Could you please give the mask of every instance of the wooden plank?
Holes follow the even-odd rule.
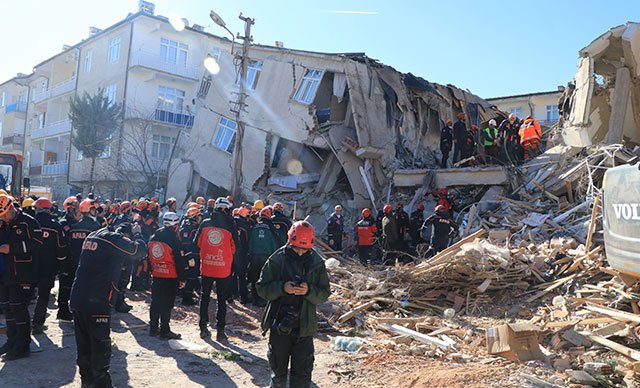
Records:
[[[587,239],[585,247],[585,251],[587,252],[591,249],[592,237],[595,230],[597,214],[598,214],[598,207],[601,200],[601,196],[602,192],[599,192],[594,201],[590,222],[588,230]],[[587,258],[589,257],[589,253],[587,253]]]
[[[603,337],[590,333],[582,333],[585,337],[592,341],[624,355],[625,356],[636,361],[640,361],[640,351],[635,350],[607,339]]]
[[[609,316],[615,319],[620,320],[627,322],[631,322],[640,323],[640,316],[630,313],[601,306],[593,305],[589,304],[584,307],[587,310]]]
[[[469,242],[471,242],[480,237],[485,233],[485,229],[480,229],[474,233],[462,239],[456,243],[447,248],[426,261],[416,266],[412,272],[416,275],[426,270],[430,270],[434,266],[447,259],[451,256],[463,245]]]
[[[415,339],[421,342],[435,345],[441,349],[447,351],[453,349],[452,345],[438,338],[423,334],[396,324],[391,324],[393,325],[380,326],[384,329],[391,332],[410,336]]]
[[[372,300],[356,307],[352,309],[338,318],[338,323],[343,323],[347,321],[357,315],[358,313],[363,311],[373,306],[376,302],[375,300]]]
[[[566,283],[573,279],[578,275],[574,274],[567,277],[561,279],[556,282],[556,283],[549,286],[539,293],[536,294],[530,297],[526,300],[526,303],[529,303],[545,295]]]
[[[569,326],[573,326],[581,321],[578,319],[573,319],[575,320],[565,321],[547,322],[543,325],[543,329],[553,329],[564,328]]]
[[[581,321],[577,324],[584,325],[593,325],[608,324],[613,323],[618,321],[612,318],[608,317],[598,317],[596,318],[590,318],[579,320]]]
[[[556,196],[550,193],[542,186],[535,180],[532,180],[531,183],[533,183],[542,193],[544,195],[558,203],[560,203],[560,199]]]

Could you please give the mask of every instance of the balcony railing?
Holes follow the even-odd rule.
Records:
[[[27,108],[27,103],[23,101],[19,101],[21,102],[15,102],[6,106],[5,108],[5,112],[6,114],[14,112],[26,112]]]
[[[70,133],[71,129],[71,121],[67,119],[68,120],[63,120],[46,125],[44,128],[39,128],[32,131],[31,138],[36,139]]]
[[[558,119],[554,119],[556,120],[541,120],[540,119],[539,124],[543,126],[550,127],[554,125],[558,122]]]
[[[13,136],[9,136],[2,138],[2,144],[5,145],[15,144],[20,145],[24,144],[24,136],[22,135],[14,134]]]
[[[177,113],[160,109],[156,109],[154,119],[159,122],[168,123],[173,125],[182,126],[189,128],[193,127],[194,116],[181,113]]]
[[[53,86],[44,91],[40,90],[36,91],[33,95],[33,102],[38,103],[46,99],[58,96],[71,91],[75,89],[76,81],[76,77],[71,78],[66,80]]]
[[[190,79],[197,80],[201,79],[201,73],[200,66],[184,65],[176,63],[165,62],[161,59],[160,55],[142,51],[137,51],[132,54],[130,63],[130,67],[141,66]]]
[[[55,162],[51,163],[48,163],[43,165],[41,171],[42,175],[60,175],[67,174],[68,170],[68,163],[66,162]]]

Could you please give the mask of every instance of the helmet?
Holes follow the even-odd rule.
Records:
[[[243,218],[249,216],[250,212],[251,211],[247,208],[245,207],[241,207],[239,208],[238,209],[238,215]]]
[[[464,119],[466,116],[464,112],[461,112],[457,114],[457,118],[460,119]]]
[[[232,205],[233,203],[233,197],[230,195],[225,198],[228,200]]]
[[[210,208],[214,208],[215,206],[215,204],[216,200],[215,200],[211,198],[207,200],[207,207]]]
[[[176,203],[177,202],[175,198],[172,197],[168,199],[167,198],[166,202],[165,202],[167,206],[170,206]]]
[[[224,197],[220,197],[215,200],[215,209],[227,209],[232,207],[232,205],[228,199]]]
[[[157,204],[158,200],[158,197],[151,197],[150,201],[152,202],[156,202]]]
[[[267,218],[271,218],[273,215],[273,208],[270,206],[266,206],[266,207],[259,211],[260,217]]]
[[[206,201],[204,197],[200,196],[198,197],[197,197],[195,202],[199,205],[201,206],[205,205]]]
[[[471,130],[476,131],[478,130],[478,126],[474,124],[471,125]]]
[[[159,211],[159,206],[156,202],[152,202],[148,204],[148,210],[151,212]]]
[[[197,203],[193,202],[188,202],[186,206],[188,208],[186,209],[193,207],[193,206],[197,206]]]
[[[42,197],[35,201],[35,208],[38,209],[50,209],[52,206],[52,204],[50,200],[49,199],[45,197]]]
[[[340,205],[336,205],[334,208],[335,211],[339,211],[343,210],[342,206]]]
[[[7,212],[13,204],[13,197],[10,196],[6,194],[0,194],[0,216],[1,216],[7,213]]]
[[[508,118],[510,122],[514,122],[517,118],[518,117],[514,114],[516,113],[510,113],[508,117]]]
[[[447,119],[445,123],[447,124],[445,125],[449,125],[448,126],[453,124],[453,121],[451,119]]]
[[[76,197],[75,196],[71,196],[67,198],[66,198],[63,203],[63,207],[65,211],[69,209],[70,208],[77,208],[78,204],[78,201]]]
[[[82,213],[89,213],[91,209],[97,209],[98,205],[96,201],[88,198],[82,201],[79,206],[81,214]]]
[[[364,208],[361,213],[363,217],[363,218],[367,218],[367,217],[371,216],[371,210],[368,208]]]
[[[129,201],[123,201],[120,205],[120,212],[123,213],[124,213],[131,210],[133,208],[133,204]]]
[[[264,204],[262,200],[256,200],[253,205],[254,209],[255,207],[256,211],[258,211],[262,210],[264,208]]]
[[[0,194],[7,195],[9,194],[5,191],[7,190],[1,189],[0,189]]]
[[[274,211],[284,211],[284,204],[280,202],[276,202],[273,206]]]
[[[445,212],[447,211],[444,205],[438,205],[435,207],[435,211],[436,213],[439,212]]]
[[[491,126],[497,126],[497,124],[495,120],[496,119],[491,119],[488,124]]]
[[[163,226],[174,226],[178,224],[180,220],[180,218],[176,213],[172,212],[166,212],[163,216]]]
[[[145,200],[143,199],[138,202],[137,206],[136,206],[139,211],[143,211],[147,209],[148,205],[148,202]]]
[[[238,216],[238,212],[239,210],[238,208],[234,208],[232,212],[232,216],[234,217]]]
[[[393,210],[392,206],[389,204],[385,204],[383,208],[383,213],[391,213]]]
[[[34,206],[35,201],[30,197],[28,197],[24,199],[21,205],[22,208],[30,207]]]
[[[187,218],[191,219],[201,215],[201,211],[199,207],[192,207],[187,210],[186,215]]]
[[[305,249],[311,249],[313,246],[315,236],[315,232],[313,226],[309,222],[305,221],[296,221],[293,225],[288,232],[288,241],[292,246]]]
[[[113,214],[119,213],[118,212],[120,208],[118,204],[112,204],[109,209],[109,212]]]
[[[424,204],[421,203],[417,205],[417,209],[423,211],[424,211],[425,207]]]

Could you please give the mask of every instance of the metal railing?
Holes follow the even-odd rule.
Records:
[[[62,175],[67,173],[68,171],[68,163],[66,162],[51,162],[53,163],[48,163],[43,165],[41,171],[42,175]]]
[[[33,97],[33,102],[38,103],[46,99],[58,96],[63,94],[74,90],[76,83],[76,78],[75,76],[55,85],[47,90],[34,92]]]
[[[184,126],[190,129],[193,125],[194,117],[195,116],[182,113],[178,113],[160,109],[156,109],[154,119],[160,122],[167,123],[179,126]]]
[[[65,134],[70,133],[71,129],[71,122],[68,118],[64,120],[58,121],[47,125],[43,128],[39,128],[32,131],[31,136],[33,139],[37,139],[52,136]]]
[[[5,108],[5,112],[6,114],[14,112],[26,112],[27,108],[27,103],[23,101],[18,101],[20,102],[15,102],[6,106]]]
[[[2,139],[2,144],[5,145],[16,144],[20,145],[24,144],[24,135],[14,134],[15,135],[4,137]]]
[[[196,80],[200,80],[202,74],[201,73],[200,66],[185,65],[163,61],[159,54],[156,54],[143,51],[137,51],[131,54],[130,67],[140,66],[191,79]]]

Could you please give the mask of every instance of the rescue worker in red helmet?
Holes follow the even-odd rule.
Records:
[[[384,261],[390,263],[394,261],[397,256],[397,252],[401,250],[402,244],[401,237],[397,225],[397,221],[390,204],[386,204],[383,208],[382,231],[383,248],[385,252],[385,257]]]
[[[325,302],[330,295],[330,284],[324,261],[313,248],[315,233],[311,224],[305,221],[297,221],[288,232],[288,243],[272,254],[262,269],[257,285],[260,296],[269,301],[263,316],[261,327],[264,335],[269,331],[269,350],[267,354],[271,368],[271,387],[285,387],[288,379],[291,387],[309,387],[311,383],[314,355],[313,337],[317,330],[316,306]]]
[[[421,230],[422,226],[424,222],[424,212],[425,208],[424,204],[421,203],[417,205],[416,210],[413,211],[410,216],[410,224],[409,233],[411,237],[414,247],[423,242]]]
[[[208,311],[211,291],[214,283],[216,287],[217,306],[216,325],[216,340],[220,342],[227,339],[225,332],[228,295],[231,291],[232,283],[231,272],[232,274],[233,257],[235,253],[237,244],[237,232],[231,215],[226,213],[230,210],[231,204],[225,197],[219,197],[215,203],[215,210],[211,217],[203,221],[199,228],[194,241],[198,245],[200,253],[200,267],[202,286],[202,295],[200,303],[200,318],[199,325],[201,338],[207,338],[211,335],[208,329],[209,317]]]
[[[160,335],[162,339],[180,339],[181,335],[170,331],[169,321],[178,290],[184,287],[185,281],[185,271],[186,265],[178,236],[180,218],[176,213],[168,212],[163,215],[163,226],[152,236],[148,245],[148,255],[150,259],[152,271],[152,299],[150,309],[150,336]]]
[[[447,164],[449,157],[449,155],[453,145],[453,129],[452,127],[453,123],[451,119],[448,119],[443,127],[442,126],[440,137],[440,150],[442,154],[442,159],[440,165],[441,168],[447,168]]]
[[[373,247],[377,230],[370,208],[364,208],[361,213],[362,219],[358,221],[355,227],[355,234],[358,251],[358,256],[361,263],[366,266],[371,263]]]
[[[46,328],[45,324],[47,308],[50,296],[50,292],[54,285],[55,278],[62,263],[66,260],[68,251],[67,244],[67,239],[62,226],[51,212],[52,202],[47,198],[42,197],[35,201],[36,220],[41,225],[43,246],[38,255],[38,296],[34,310],[32,334],[38,334],[43,332]]]
[[[454,235],[458,233],[458,226],[451,217],[450,214],[442,204],[435,207],[435,214],[425,220],[422,227],[423,229],[431,225],[432,227],[430,246],[430,250],[434,255],[447,248],[450,240]]]
[[[284,204],[281,202],[276,202],[273,206],[273,215],[271,219],[274,226],[280,237],[280,241],[286,241],[288,231],[292,225],[291,219],[284,214]]]
[[[0,349],[0,354],[4,354],[4,362],[30,356],[31,325],[28,307],[31,296],[31,286],[37,282],[37,255],[42,246],[42,232],[37,221],[15,206],[13,198],[5,194],[0,194],[0,218],[3,222],[1,229],[0,252],[3,256],[3,271],[0,283],[0,305],[5,314],[7,342]]]

